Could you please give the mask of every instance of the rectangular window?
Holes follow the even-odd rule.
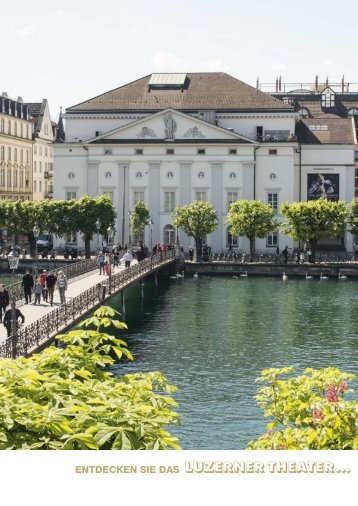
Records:
[[[40,144],[39,149],[39,155],[42,156],[42,147]]]
[[[138,155],[143,155],[143,149],[135,149],[135,154]]]
[[[290,130],[265,130],[265,133],[264,140],[267,141],[273,142],[278,141],[286,141],[288,138],[290,134]]]
[[[39,171],[41,175],[42,172],[42,162],[39,162]]]
[[[236,191],[229,191],[227,194],[228,212],[230,209],[230,207],[232,203],[238,200],[238,192]]]
[[[134,205],[139,202],[144,202],[144,192],[142,191],[135,191],[133,201],[134,199]]]
[[[270,204],[274,212],[277,213],[278,211],[278,194],[276,193],[268,193],[268,204]]]
[[[39,192],[42,192],[42,181],[39,181]]]
[[[49,148],[45,147],[45,156],[48,156],[48,149]]]
[[[270,232],[266,237],[266,246],[269,247],[277,247],[278,243],[278,233],[276,232]]]
[[[269,155],[277,155],[277,149],[269,149]]]
[[[34,172],[37,172],[37,163],[38,162],[34,161]]]
[[[76,192],[74,191],[67,191],[66,196],[66,198],[67,200],[76,199]]]
[[[205,191],[200,191],[196,192],[196,201],[202,201],[202,202],[206,201],[207,195]]]
[[[37,183],[36,179],[33,183],[34,185],[34,192],[37,192]]]
[[[229,149],[229,154],[232,155],[236,155],[237,153],[237,149]]]
[[[35,143],[34,148],[34,154],[37,154],[37,146]]]
[[[167,149],[166,152],[167,155],[174,155],[174,149]]]
[[[66,236],[66,243],[69,244],[77,244],[77,233],[71,233]]]
[[[175,207],[175,192],[166,192],[168,191],[164,192],[164,212],[166,213],[172,213]]]
[[[198,149],[197,150],[197,154],[200,155],[205,155],[206,151],[204,148],[200,148]]]

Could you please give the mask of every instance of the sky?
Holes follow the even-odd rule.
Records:
[[[58,2],[39,0],[18,0],[14,2],[0,2],[0,43],[1,53],[0,92],[6,91],[12,98],[23,97],[25,102],[36,102],[48,98],[51,115],[56,121],[61,106],[66,108],[154,72],[201,72],[219,71],[226,72],[254,86],[258,77],[261,83],[273,83],[280,74],[284,82],[313,82],[317,74],[320,81],[340,82],[344,74],[346,82],[358,83],[356,22],[358,11],[358,1],[350,0],[340,4],[336,1],[301,0],[297,2],[278,0],[204,0],[181,0],[177,2],[168,0],[99,0],[62,0]]]

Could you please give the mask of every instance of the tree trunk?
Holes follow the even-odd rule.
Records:
[[[317,239],[312,239],[311,238],[310,243],[312,254],[312,263],[315,263],[316,257]]]
[[[91,255],[90,254],[90,242],[91,238],[85,237],[84,236],[85,246],[85,255],[86,259],[89,259]]]
[[[255,249],[255,237],[251,238],[249,238],[250,242],[250,257],[249,261],[252,262],[254,261]]]
[[[30,248],[30,253],[31,257],[35,257],[36,248],[36,244],[37,240],[34,236],[33,233],[28,233],[27,236]]]
[[[202,238],[198,237],[195,237],[195,243],[196,251],[195,249],[196,255],[196,260],[197,262],[201,262],[202,260]],[[195,261],[195,258],[194,259]]]

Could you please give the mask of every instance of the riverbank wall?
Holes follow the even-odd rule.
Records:
[[[239,276],[243,274],[249,276],[260,276],[281,277],[285,272],[287,276],[302,277],[311,276],[315,277],[326,276],[333,279],[341,276],[345,276],[358,279],[358,262],[327,263],[313,264],[306,263],[302,264],[262,263],[219,262],[221,261],[196,263],[188,261],[185,262],[185,274],[192,275],[196,273],[199,275],[210,275]]]

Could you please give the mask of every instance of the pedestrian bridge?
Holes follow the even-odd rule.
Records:
[[[98,283],[98,270],[93,274],[87,273],[86,278],[76,282],[82,289],[65,303],[56,307],[45,306],[46,314],[37,318],[6,339],[4,338],[0,344],[0,357],[15,358],[21,356],[28,356],[41,350],[52,342],[56,335],[65,331],[79,321],[88,312],[109,300],[114,294],[122,292],[131,285],[149,275],[175,263],[175,250],[162,254],[154,255],[126,269],[106,277],[101,276],[102,280]],[[34,312],[39,306],[26,305],[25,307]],[[87,280],[93,285],[83,291]],[[29,320],[26,315],[25,324]]]

